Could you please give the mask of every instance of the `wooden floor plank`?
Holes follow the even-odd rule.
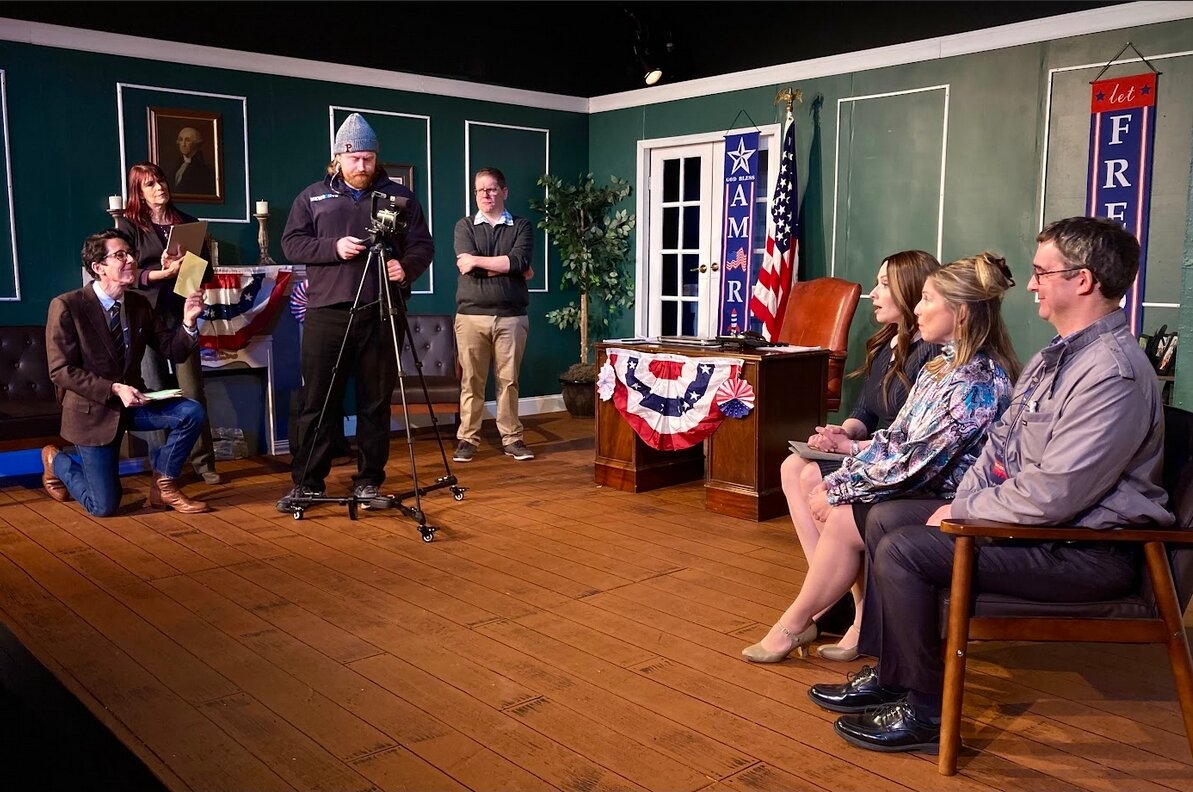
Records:
[[[429,522],[440,529],[433,544],[422,542],[413,520],[396,510],[360,512],[354,521],[342,505],[314,506],[297,522],[273,505],[292,486],[287,459],[257,458],[220,463],[225,485],[187,484],[187,492],[215,505],[210,514],[186,515],[144,508],[148,476],[125,476],[125,501],[116,517],[101,520],[47,498],[35,481],[0,480],[0,617],[31,652],[0,654],[0,664],[34,656],[172,790],[579,790],[881,790],[1175,791],[1188,789],[1193,764],[1163,649],[1137,646],[994,643],[971,646],[958,776],[940,777],[933,756],[869,753],[842,742],[831,729],[834,718],[806,698],[809,684],[842,680],[865,662],[833,663],[813,656],[767,665],[745,663],[740,649],[758,639],[799,590],[808,567],[787,517],[756,523],[707,512],[699,481],[635,495],[594,484],[592,422],[549,414],[524,421],[535,461],[517,462],[496,452],[500,440],[491,424],[477,460],[452,468],[467,492],[462,502],[437,489],[419,500]],[[420,482],[431,482],[445,469],[434,436],[420,433],[413,442]],[[405,438],[395,436],[384,493],[410,489]],[[349,493],[355,465],[335,464],[326,480],[331,494]]]

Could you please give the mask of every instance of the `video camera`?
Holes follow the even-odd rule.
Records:
[[[392,243],[399,241],[405,234],[408,226],[407,211],[408,198],[389,195],[375,190],[371,197],[371,221],[368,229],[370,236],[370,243],[375,245],[379,242]]]

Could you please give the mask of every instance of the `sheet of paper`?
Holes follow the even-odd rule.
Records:
[[[141,394],[148,400],[159,400],[183,397],[183,393],[181,389],[168,389],[148,392]]]
[[[180,296],[185,297],[196,291],[200,288],[208,262],[193,253],[188,252],[184,255],[175,285],[174,292]]]

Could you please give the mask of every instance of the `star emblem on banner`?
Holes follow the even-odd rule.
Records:
[[[1150,86],[1144,85],[1146,86],[1142,86],[1140,90],[1142,95],[1148,95],[1150,92]]]
[[[750,174],[749,163],[749,159],[756,151],[744,147],[744,139],[739,138],[739,145],[737,150],[726,152],[732,161],[733,165],[730,175],[736,174],[739,170],[744,170],[746,174]]]

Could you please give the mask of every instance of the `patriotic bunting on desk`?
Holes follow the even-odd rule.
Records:
[[[256,334],[269,327],[285,303],[285,293],[292,274],[291,266],[216,268],[213,280],[204,284],[206,306],[200,323],[201,347],[207,349],[234,350],[243,349]]]
[[[744,361],[737,358],[706,357],[690,358],[684,356],[614,348],[608,350],[608,360],[616,379],[609,397],[626,421],[644,443],[658,450],[682,450],[701,442],[715,431],[725,417],[719,405],[724,400],[739,399],[744,393],[734,389],[734,395],[719,394],[724,384],[739,378]]]

